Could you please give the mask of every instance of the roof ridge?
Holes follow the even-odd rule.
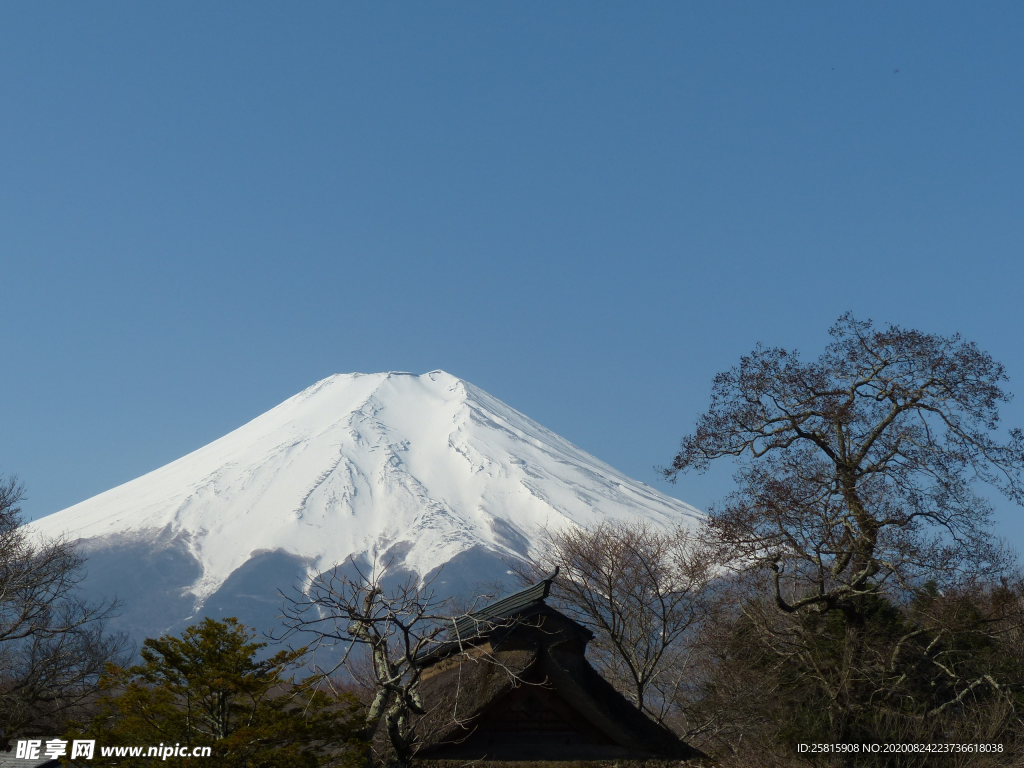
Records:
[[[532,605],[544,602],[549,595],[552,582],[558,575],[560,568],[556,565],[554,571],[540,581],[517,592],[456,620],[453,629],[454,637],[461,640],[478,633],[481,625],[489,624]]]

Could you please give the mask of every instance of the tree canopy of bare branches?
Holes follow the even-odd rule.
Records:
[[[741,667],[769,682],[789,722],[776,727],[832,740],[892,738],[894,725],[930,736],[955,730],[949,718],[963,718],[966,707],[999,709],[1020,726],[1022,663],[1017,641],[1022,622],[1020,587],[1006,587],[1013,560],[991,535],[991,507],[977,492],[983,485],[993,486],[1017,503],[1024,502],[1024,432],[1001,429],[999,407],[1009,400],[1003,366],[971,342],[890,326],[882,329],[845,315],[831,328],[832,341],[817,359],[804,362],[796,352],[760,346],[714,380],[711,404],[664,473],[670,479],[728,457],[737,462],[737,490],[709,511],[709,526],[748,588],[724,633],[718,666],[710,676],[711,699]]]
[[[21,523],[19,505],[25,493],[15,477],[0,481],[0,738],[56,725],[93,693],[105,663],[119,659],[127,644],[123,637],[106,635],[102,623],[115,607],[112,603],[92,605],[79,598],[75,591],[84,577],[84,558],[64,540],[37,540],[30,536]]]
[[[978,481],[994,485],[1017,503],[1024,501],[1024,432],[1010,429],[1005,440],[999,439],[999,405],[1008,401],[1003,367],[971,342],[893,327],[880,330],[846,315],[830,331],[833,341],[817,360],[804,363],[796,352],[759,346],[733,369],[715,377],[711,404],[664,474],[671,479],[727,456],[740,459],[739,488],[711,517],[712,524],[742,559],[768,565],[774,572],[778,607],[789,612],[809,607],[857,612],[857,597],[876,592],[885,582],[895,581],[904,588],[965,572],[972,575],[1004,565],[1004,557],[989,537],[990,507],[974,490]],[[800,594],[783,594],[786,571],[800,570]]]
[[[562,611],[596,632],[588,651],[593,661],[637,706],[662,723],[688,673],[685,662],[686,646],[682,637],[702,621],[709,606],[714,563],[696,537],[683,527],[667,531],[640,520],[631,522],[607,521],[591,529],[573,528],[544,532],[533,564],[512,564],[524,582],[534,580],[539,574],[560,566],[560,577],[553,587],[552,599]]]
[[[382,583],[388,571],[387,566],[362,569],[351,562],[352,576],[341,565],[312,578],[295,594],[285,596],[284,615],[285,639],[300,633],[311,633],[314,638],[311,648],[338,646],[343,649],[343,656],[331,673],[347,663],[355,652],[363,649],[368,655],[372,699],[368,706],[362,740],[370,745],[382,724],[394,753],[393,760],[399,766],[409,765],[417,745],[417,717],[426,714],[420,694],[421,667],[417,659],[439,641],[439,636],[453,624],[446,614],[446,603],[435,598],[429,582],[421,583],[413,576],[389,590]]]

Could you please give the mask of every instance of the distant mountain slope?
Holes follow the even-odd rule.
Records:
[[[153,472],[31,524],[40,533],[78,539],[89,554],[89,590],[118,594],[126,601],[122,625],[138,635],[162,632],[200,614],[237,615],[255,624],[270,621],[281,603],[274,590],[354,556],[358,560],[394,560],[394,566],[424,576],[445,565],[442,583],[449,592],[504,574],[501,558],[526,555],[541,528],[642,516],[662,526],[699,518],[697,510],[629,478],[476,387],[440,370],[421,375],[398,373],[336,375],[323,380],[220,439]]]

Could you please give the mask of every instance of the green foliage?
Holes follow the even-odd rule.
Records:
[[[263,660],[257,658],[265,643],[255,642],[249,629],[231,618],[219,622],[208,617],[179,636],[145,640],[141,664],[125,668],[110,666],[102,680],[102,711],[80,737],[97,739],[97,765],[149,766],[153,757],[100,757],[100,746],[134,746],[179,745],[190,748],[210,746],[213,758],[171,757],[161,762],[169,766],[222,766],[226,768],[264,768],[348,765],[360,762],[362,751],[355,735],[361,725],[360,706],[350,694],[333,695],[319,688],[315,677],[298,683],[285,675],[302,661],[304,650],[283,650]]]

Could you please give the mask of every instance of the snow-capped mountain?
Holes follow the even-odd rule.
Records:
[[[220,439],[153,472],[31,524],[40,534],[78,540],[89,557],[87,586],[92,593],[118,594],[125,604],[121,625],[137,636],[158,634],[200,615],[238,615],[254,624],[266,624],[281,605],[276,591],[352,557],[361,562],[393,562],[392,568],[426,577],[444,564],[441,583],[452,593],[505,574],[502,558],[524,556],[543,526],[588,525],[606,519],[644,517],[662,526],[697,520],[701,514],[688,505],[629,478],[476,387],[440,370],[421,375],[398,373],[336,375],[323,380]]]

